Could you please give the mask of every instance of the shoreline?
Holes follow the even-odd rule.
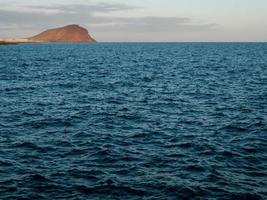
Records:
[[[2,39],[1,37],[0,41],[0,45],[10,45],[14,44],[15,46],[15,44],[24,43],[29,43],[30,41],[31,40],[22,38],[14,39]]]
[[[19,43],[14,42],[10,42],[0,41],[0,45],[17,45]]]

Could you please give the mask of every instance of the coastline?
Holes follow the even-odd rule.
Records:
[[[17,39],[0,39],[0,45],[13,45],[21,43],[28,43],[33,42],[28,39],[20,38]]]
[[[0,45],[15,45],[19,43],[13,42],[0,41]]]

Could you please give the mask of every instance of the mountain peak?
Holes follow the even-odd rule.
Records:
[[[61,28],[84,28],[82,27],[77,24],[69,24],[71,25],[67,25]]]

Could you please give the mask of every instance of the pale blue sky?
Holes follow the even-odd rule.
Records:
[[[129,1],[123,0],[49,0],[42,1],[38,0],[0,0],[0,37],[26,37],[37,33],[48,28],[75,23],[85,26],[98,41],[267,41],[267,0],[133,0]]]

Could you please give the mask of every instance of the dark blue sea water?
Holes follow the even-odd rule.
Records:
[[[111,44],[99,43],[95,44],[26,44],[7,46],[0,46],[0,199],[48,199],[80,199],[146,199],[229,199],[234,200],[267,199],[267,44],[261,43],[188,43],[152,44],[133,43]]]

